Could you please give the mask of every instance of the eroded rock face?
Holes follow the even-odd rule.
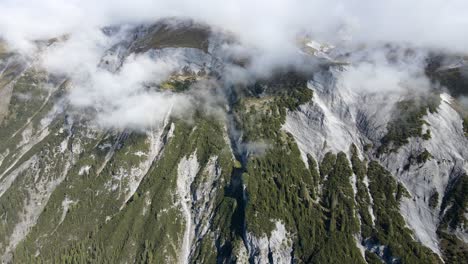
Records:
[[[447,191],[448,184],[455,179],[466,174],[468,153],[468,141],[463,132],[461,115],[454,109],[454,99],[447,94],[441,94],[441,102],[436,113],[427,113],[424,119],[426,123],[423,130],[431,130],[431,138],[426,140],[419,138],[410,138],[408,143],[396,151],[377,157],[368,152],[367,156],[371,159],[377,159],[406,187],[411,197],[403,198],[400,209],[408,225],[414,232],[414,237],[435,252],[440,255],[439,240],[436,233],[438,229],[441,216],[440,207],[442,200]],[[387,123],[391,120],[392,112],[397,101],[404,99],[403,95],[390,93],[374,94],[361,94],[351,91],[334,79],[339,77],[340,71],[335,71],[333,76],[327,75],[309,83],[309,88],[314,89],[314,101],[300,107],[297,111],[289,112],[283,128],[295,137],[305,163],[307,153],[313,154],[319,161],[327,151],[347,151],[349,145],[354,144],[362,151],[367,143],[380,144],[379,140],[385,135]],[[423,162],[415,164],[414,158],[421,154],[425,149],[431,154],[431,158]],[[436,191],[439,198],[434,206],[429,206],[429,201]],[[466,241],[466,232],[460,232],[457,236]]]
[[[269,236],[256,237],[255,235],[251,234],[247,234],[247,244],[249,251],[249,261],[252,263],[256,263],[260,264],[267,263],[291,263],[293,258],[292,235],[287,231],[285,226],[279,221],[275,221],[275,228]]]
[[[398,262],[402,256],[393,256],[389,246],[365,236],[358,228],[364,223],[359,210],[368,212],[370,225],[374,228],[380,217],[372,195],[368,176],[351,170],[351,145],[356,146],[358,156],[363,162],[376,161],[391,173],[394,181],[401,184],[409,193],[398,198],[398,209],[415,240],[439,255],[443,255],[438,234],[441,228],[441,219],[454,204],[443,205],[444,199],[456,180],[467,175],[468,141],[463,133],[462,120],[450,96],[443,94],[436,112],[425,114],[423,130],[431,130],[430,139],[414,137],[395,151],[378,154],[377,149],[393,117],[396,103],[407,97],[398,92],[386,91],[379,92],[355,91],[339,78],[350,66],[338,66],[316,73],[306,86],[313,91],[313,99],[293,109],[276,102],[289,96],[295,101],[294,95],[269,94],[267,81],[259,94],[251,95],[249,86],[240,92],[231,87],[218,87],[229,81],[217,79],[232,58],[226,59],[220,40],[201,27],[194,30],[169,28],[160,26],[134,28],[102,56],[99,67],[116,74],[129,56],[144,54],[154,61],[174,59],[179,63],[173,76],[190,75],[196,79],[212,78],[218,92],[235,98],[220,100],[224,106],[219,109],[203,108],[194,119],[181,121],[179,116],[168,111],[163,120],[150,128],[137,131],[126,129],[101,129],[87,118],[70,111],[62,93],[66,90],[66,80],[49,76],[19,88],[14,86],[23,75],[36,66],[18,63],[18,56],[0,56],[0,203],[1,207],[0,250],[4,262],[19,261],[27,262],[36,257],[46,261],[70,257],[75,253],[87,261],[129,262],[232,263],[290,263],[314,260],[316,252],[297,255],[298,244],[305,241],[321,241],[316,247],[321,251],[330,233],[341,235],[346,229],[353,232],[340,239],[347,257],[358,251],[356,258],[348,261],[363,262],[370,251],[385,262]],[[289,206],[278,218],[271,217],[272,231],[255,235],[248,222],[256,220],[245,216],[247,206],[255,206],[248,179],[256,179],[258,192],[268,187],[267,195],[255,201],[276,209]],[[327,152],[345,152],[338,175],[352,175],[339,184],[352,187],[352,198],[332,182],[327,186],[330,197],[323,197],[323,184],[329,179],[330,171],[321,175],[321,163]],[[277,136],[277,142],[268,142],[259,147],[257,142],[243,142],[243,126],[248,123],[264,135]],[[312,218],[316,216],[316,229],[306,236],[297,232],[297,227]],[[468,237],[464,224],[446,231],[467,243]],[[331,211],[341,213],[361,225],[349,227],[355,223],[340,222],[341,226],[328,223],[336,220]],[[245,101],[250,103],[243,120],[231,112]],[[35,88],[46,84],[53,87],[35,96],[27,96]],[[338,198],[349,202],[349,210],[336,210]],[[260,158],[270,152],[278,156],[275,164]],[[282,131],[268,131],[270,123],[281,123]],[[286,214],[313,211],[304,219]],[[26,111],[13,114],[10,110],[18,103]],[[294,170],[298,175],[292,180],[280,177]],[[237,145],[249,145],[253,150],[239,151]],[[194,43],[184,38],[184,34],[197,36]],[[368,196],[368,203],[360,205],[363,193]],[[308,154],[316,160],[315,169],[311,164]],[[11,105],[12,95],[21,100]],[[321,59],[332,60],[320,52]],[[425,158],[419,157],[425,150],[428,154]],[[261,120],[255,112],[264,114]],[[267,199],[274,194],[277,199]]]
[[[429,248],[440,254],[436,232],[438,228],[440,217],[440,206],[443,199],[439,199],[433,209],[428,203],[435,190],[439,197],[444,197],[449,182],[466,173],[466,160],[468,156],[468,139],[463,135],[462,120],[458,114],[451,105],[453,99],[446,94],[442,94],[442,101],[437,113],[429,113],[426,120],[432,136],[430,140],[413,139],[396,153],[388,155],[381,161],[405,186],[411,194],[411,198],[404,198],[401,207],[401,211],[411,229],[415,231],[416,238]],[[426,149],[433,156],[422,164],[408,164],[411,157],[418,155]]]
[[[178,167],[177,190],[178,195],[180,200],[180,205],[182,214],[185,220],[185,230],[183,234],[183,237],[180,255],[180,262],[185,263],[189,263],[190,259],[190,253],[192,246],[194,235],[193,219],[191,209],[192,205],[191,192],[191,186],[199,170],[199,165],[197,159],[196,154],[192,154],[189,158],[183,158],[180,162]]]
[[[353,143],[361,149],[367,143],[373,142],[377,143],[386,134],[386,126],[390,119],[396,103],[402,99],[402,95],[398,93],[387,92],[377,93],[372,93],[353,91],[343,83],[337,80],[346,69],[333,69],[329,72],[320,73],[308,83],[308,87],[314,91],[314,97],[312,101],[299,107],[297,111],[288,112],[284,129],[293,134],[305,158],[305,153],[313,154],[319,161],[327,151],[346,151]]]

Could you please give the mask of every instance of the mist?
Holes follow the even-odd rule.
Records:
[[[184,0],[162,1],[136,0],[132,1],[120,0],[103,0],[98,2],[89,0],[4,0],[0,3],[0,31],[5,39],[19,47],[24,47],[28,41],[55,37],[62,34],[78,32],[86,28],[98,28],[109,25],[149,23],[165,17],[175,17],[190,18],[236,34],[244,45],[255,47],[265,53],[287,50],[293,47],[298,34],[309,33],[320,40],[332,42],[351,40],[355,43],[373,44],[389,42],[407,44],[414,46],[444,49],[461,52],[467,52],[468,40],[462,32],[468,25],[468,2],[461,0],[395,0],[380,2],[369,0],[307,0],[228,0],[224,1],[208,0],[194,1]]]
[[[53,45],[40,55],[39,63],[51,73],[68,76],[73,84],[68,97],[72,105],[78,108],[94,108],[98,111],[97,122],[103,126],[144,128],[162,120],[168,111],[183,111],[192,105],[190,95],[156,91],[148,88],[148,84],[157,85],[184,66],[176,53],[156,60],[147,54],[130,55],[116,73],[99,67],[103,54],[123,37],[123,33],[109,36],[102,32],[102,28],[109,26],[123,26],[129,28],[142,24],[151,24],[163,18],[173,17],[190,20],[208,25],[214,33],[228,34],[236,39],[236,43],[225,47],[227,54],[246,56],[250,61],[248,69],[232,68],[227,71],[231,76],[224,76],[241,83],[244,79],[269,76],[276,68],[294,67],[299,69],[304,67],[303,53],[297,40],[304,37],[332,45],[338,50],[357,52],[350,60],[351,66],[341,79],[362,92],[389,91],[403,91],[412,87],[425,87],[429,85],[426,79],[422,76],[424,55],[431,51],[468,54],[468,38],[462,33],[468,26],[468,2],[464,0],[391,0],[387,1],[353,0],[230,0],[223,1],[211,0],[190,1],[186,0],[161,1],[139,0],[130,1],[119,0],[1,0],[0,5],[0,37],[14,50],[28,56],[34,56],[38,53],[36,41],[67,36],[67,40]],[[423,53],[404,63],[393,63],[382,55],[382,46],[388,43],[406,49],[418,50]]]

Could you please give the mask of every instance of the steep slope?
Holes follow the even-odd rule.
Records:
[[[440,101],[424,97],[422,103],[417,103],[400,95],[396,95],[381,93],[373,95],[361,95],[339,85],[335,85],[332,78],[324,82],[322,77],[309,83],[309,87],[315,91],[314,103],[300,107],[299,111],[289,113],[284,128],[296,137],[304,159],[307,152],[320,158],[327,150],[335,151],[343,149],[348,144],[355,144],[368,160],[376,160],[386,168],[408,192],[409,196],[401,199],[400,210],[408,225],[414,232],[414,237],[437,254],[442,255],[436,234],[442,217],[441,202],[449,191],[448,184],[466,176],[467,140],[463,132],[462,119],[454,108],[453,98],[446,94],[440,94]],[[459,239],[466,239],[466,231],[457,232]],[[392,117],[392,113],[403,107],[404,112]],[[307,135],[312,134],[316,136],[312,138]],[[338,70],[334,75],[340,75]],[[463,230],[463,224],[459,227]]]
[[[225,75],[233,67],[243,67],[242,63],[223,56],[223,38],[203,26],[186,23],[178,26],[165,20],[151,26],[141,26],[129,30],[122,41],[109,48],[101,57],[100,68],[116,74],[131,55],[143,53],[156,62],[175,55],[180,65],[165,82],[147,88],[171,94],[191,96],[194,101],[190,115],[175,114],[170,107],[161,121],[144,129],[102,127],[95,124],[96,109],[77,109],[70,104],[67,95],[74,85],[64,76],[53,76],[32,59],[0,50],[0,251],[4,263],[380,263],[462,263],[468,260],[466,221],[468,140],[464,133],[463,120],[455,99],[437,90],[417,93],[355,91],[339,80],[353,66],[335,62],[320,53],[320,62],[328,61],[327,66],[314,68],[312,72],[278,71],[272,76],[248,82],[235,83]],[[315,56],[305,54],[307,60],[316,63]],[[107,28],[105,34],[114,34],[113,28]]]

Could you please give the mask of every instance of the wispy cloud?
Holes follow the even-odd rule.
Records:
[[[153,23],[163,18],[174,17],[186,18],[209,25],[216,32],[224,32],[234,36],[237,42],[224,48],[225,54],[236,56],[247,56],[250,60],[248,72],[238,67],[231,67],[226,72],[232,80],[241,80],[256,75],[268,74],[277,67],[305,67],[298,45],[298,37],[307,36],[322,42],[330,43],[341,49],[358,50],[365,46],[365,57],[349,57],[354,66],[343,76],[343,81],[359,85],[355,88],[365,90],[377,86],[383,89],[404,88],[413,81],[427,82],[420,76],[422,65],[420,57],[402,64],[394,64],[381,57],[381,47],[387,43],[424,51],[433,50],[468,53],[468,39],[463,32],[468,26],[468,2],[464,0],[391,0],[387,1],[357,0],[217,0],[130,0],[1,0],[0,5],[0,36],[9,43],[11,47],[25,53],[35,52],[33,41],[67,35],[69,39],[50,48],[42,55],[43,66],[51,72],[68,76],[74,82],[68,98],[75,107],[92,107],[98,110],[98,121],[108,126],[131,126],[142,127],[162,118],[163,114],[173,105],[190,105],[188,95],[174,94],[148,89],[147,83],[158,84],[182,66],[176,54],[156,59],[146,54],[130,56],[118,72],[110,72],[98,66],[104,52],[120,39],[102,33],[101,28],[111,25],[133,25]]]

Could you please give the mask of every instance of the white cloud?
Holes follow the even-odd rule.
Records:
[[[366,50],[356,52],[350,59],[353,64],[342,73],[339,80],[340,84],[358,93],[384,93],[404,94],[409,91],[416,92],[424,92],[430,87],[430,83],[424,72],[424,63],[425,55],[424,51],[420,52],[415,52],[410,55],[406,54],[406,50],[394,50],[392,56],[389,56],[387,49],[375,49],[370,51]]]
[[[196,1],[186,0],[103,0],[99,1],[89,0],[2,0],[0,4],[0,31],[8,40],[33,39],[51,37],[64,33],[76,32],[86,28],[100,27],[111,24],[147,22],[170,16],[188,17],[236,33],[244,44],[260,47],[262,52],[279,54],[278,50],[287,50],[298,33],[309,32],[321,38],[335,40],[340,27],[347,23],[355,40],[361,42],[394,42],[467,51],[468,47],[468,40],[462,32],[468,25],[468,2],[464,0],[391,0],[386,1],[356,0],[203,0]]]
[[[185,105],[189,102],[185,96],[154,92],[146,88],[145,83],[158,83],[178,67],[177,56],[156,61],[144,55],[129,57],[119,72],[113,73],[97,67],[103,54],[116,40],[105,35],[99,30],[105,26],[112,25],[150,23],[166,17],[182,17],[205,23],[218,30],[229,32],[237,37],[241,45],[229,47],[231,52],[247,53],[252,58],[250,70],[254,74],[264,74],[277,67],[291,66],[302,67],[303,63],[297,47],[297,36],[308,35],[319,41],[325,41],[339,46],[354,47],[364,46],[371,50],[385,43],[390,43],[424,50],[437,49],[468,53],[468,39],[463,32],[468,26],[468,0],[389,0],[385,1],[363,0],[169,0],[0,0],[0,35],[14,48],[24,52],[34,51],[33,40],[51,38],[66,34],[70,37],[68,41],[50,49],[41,57],[45,67],[52,72],[67,75],[73,80],[74,86],[70,93],[71,103],[77,107],[93,107],[99,110],[98,120],[105,125],[126,126],[142,126],[158,119],[172,104]],[[396,66],[374,56],[370,59],[353,57],[353,65],[342,79],[359,85],[355,89],[403,89],[409,86],[424,86],[427,80],[418,75],[422,67],[419,61]],[[233,67],[230,72],[236,78],[251,78],[247,73]]]
[[[186,96],[169,93],[157,92],[153,87],[165,80],[175,71],[180,70],[179,59],[177,52],[172,53],[158,59],[150,58],[148,54],[130,55],[120,69],[116,72],[111,72],[98,66],[102,56],[112,43],[113,38],[107,38],[100,30],[82,31],[72,35],[67,41],[55,44],[42,55],[42,65],[50,72],[69,77],[73,84],[68,96],[70,102],[73,107],[80,109],[92,108],[98,111],[97,121],[99,125],[123,128],[129,127],[140,129],[160,122],[170,109],[180,110],[190,103]]]

